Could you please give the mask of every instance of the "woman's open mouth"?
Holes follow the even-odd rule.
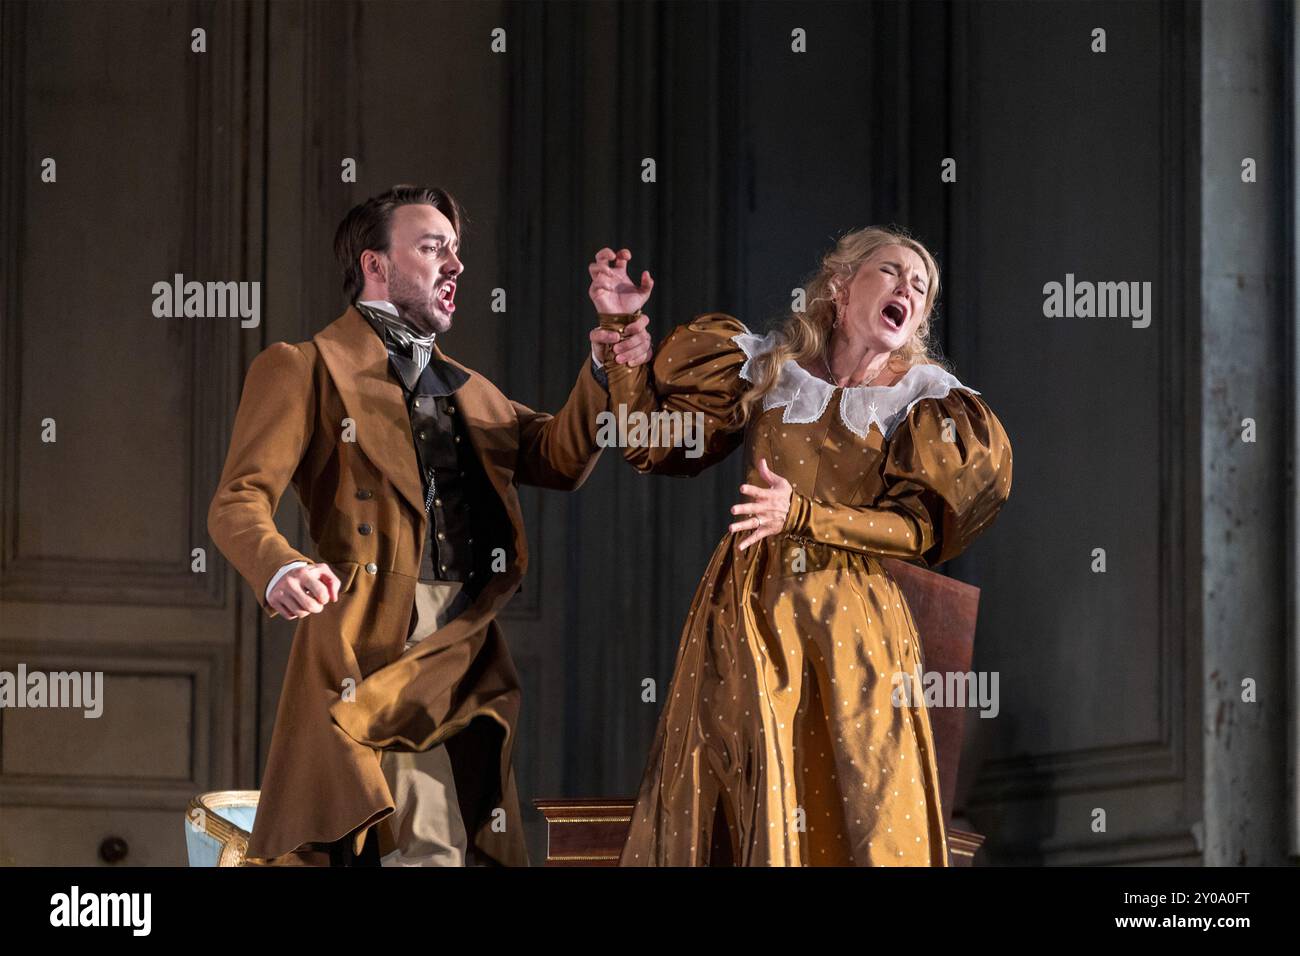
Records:
[[[436,296],[446,312],[454,312],[456,307],[454,302],[455,288],[455,283],[448,283],[439,288]]]
[[[881,315],[885,319],[886,323],[896,330],[901,329],[904,324],[906,316],[904,309],[895,303],[888,303],[881,311]]]

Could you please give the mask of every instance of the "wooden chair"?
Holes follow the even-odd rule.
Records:
[[[940,574],[896,559],[886,558],[881,563],[902,590],[920,636],[924,672],[968,672],[971,667],[980,589]],[[635,801],[621,798],[579,798],[575,799],[537,799],[532,802],[547,820],[547,866],[615,866],[622,850]],[[963,707],[932,708],[929,713],[934,735],[941,793],[949,841],[949,859],[952,866],[970,866],[984,838],[978,834],[952,829],[951,822],[967,712]]]

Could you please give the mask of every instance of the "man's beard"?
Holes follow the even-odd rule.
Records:
[[[446,332],[451,326],[450,319],[435,312],[416,284],[410,281],[390,259],[391,272],[388,279],[388,299],[397,309],[402,320],[413,328],[421,335]]]

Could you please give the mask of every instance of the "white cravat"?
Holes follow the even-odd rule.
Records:
[[[399,347],[411,349],[411,356],[421,372],[430,360],[436,333],[423,334],[414,328],[401,318],[397,308],[388,300],[369,300],[357,302],[381,313],[380,320]]]

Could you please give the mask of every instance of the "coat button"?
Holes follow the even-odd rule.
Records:
[[[442,502],[440,498],[435,497],[433,503],[435,507],[442,507]]]
[[[445,534],[442,532],[437,532],[437,539],[441,541],[441,540],[445,540]]]
[[[377,573],[377,565],[372,562],[365,565],[365,569],[367,573],[373,574]]]
[[[418,437],[423,441],[426,437],[426,433],[425,431],[421,431],[418,433]]]
[[[373,497],[373,492],[367,489],[360,489],[356,491],[355,496],[358,500],[367,500]]]
[[[421,407],[421,400],[417,399],[413,402],[414,406],[415,407]]]
[[[358,526],[358,530],[361,535],[368,535],[372,533],[373,529],[369,523],[363,523]]]
[[[461,439],[459,435],[455,435],[454,438],[455,442],[460,443]]]

